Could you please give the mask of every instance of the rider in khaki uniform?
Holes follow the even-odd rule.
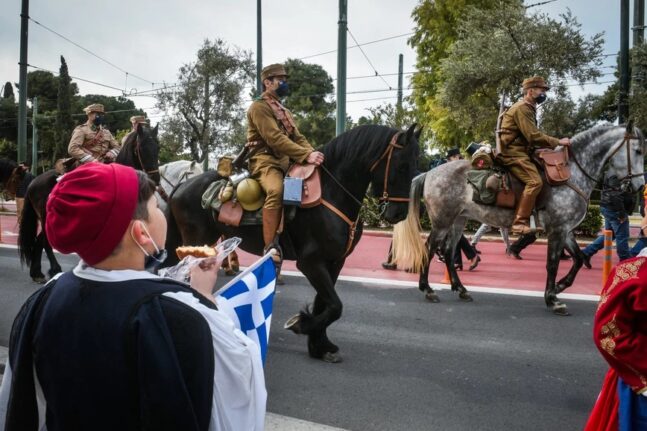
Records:
[[[132,127],[131,131],[123,137],[122,136],[121,145],[122,147],[128,140],[132,135],[136,133],[137,128],[138,124],[148,125],[147,124],[147,120],[145,115],[138,115],[136,116],[132,116],[131,115],[130,120]]]
[[[105,113],[103,104],[92,104],[85,108],[84,110],[88,118],[87,122],[76,127],[73,132],[68,148],[68,154],[82,164],[95,161],[114,161],[120,150],[120,146],[108,129],[103,128]]]
[[[501,124],[501,152],[498,156],[499,161],[509,169],[512,174],[526,185],[520,200],[517,204],[516,214],[511,231],[517,234],[527,234],[535,231],[531,229],[529,219],[535,204],[536,199],[542,188],[542,180],[535,165],[529,157],[536,148],[553,148],[559,145],[566,146],[570,145],[570,138],[557,139],[540,132],[537,127],[536,106],[546,100],[546,92],[549,88],[542,77],[537,76],[523,80],[523,99],[517,102],[505,112]]]
[[[283,192],[283,179],[291,160],[300,163],[309,163],[319,165],[325,160],[322,153],[314,150],[303,135],[298,131],[291,113],[280,103],[279,98],[288,95],[287,74],[282,64],[272,64],[262,69],[261,76],[264,91],[259,99],[253,102],[247,113],[248,126],[247,133],[247,142],[255,144],[254,154],[249,161],[250,173],[259,183],[266,195],[262,216],[263,222],[263,238],[266,249],[275,244],[275,238],[281,221]]]

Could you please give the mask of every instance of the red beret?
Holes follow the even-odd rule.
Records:
[[[109,256],[120,242],[132,219],[138,199],[138,178],[134,169],[114,163],[108,165],[100,163],[89,163],[79,167],[63,176],[49,195],[46,207],[46,233],[50,243],[53,247],[63,253],[75,252],[89,265],[97,264]]]

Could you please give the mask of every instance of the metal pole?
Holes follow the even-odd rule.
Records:
[[[620,72],[620,84],[618,110],[618,118],[619,124],[625,124],[629,116],[628,96],[629,92],[629,0],[621,0],[620,45],[620,62],[619,66]]]
[[[644,0],[634,0],[634,16],[633,39],[633,45],[634,47],[643,43],[644,39],[644,19],[645,9]]]
[[[38,111],[38,98],[34,97],[32,104],[32,141],[32,149],[31,170],[33,175],[37,175],[37,171],[38,155],[37,157],[38,139],[37,119]]]
[[[346,71],[347,37],[347,0],[339,0],[338,42],[337,77],[337,105],[336,134],[338,135],[344,132],[346,123]]]
[[[27,122],[26,118],[27,114],[27,71],[28,35],[29,0],[22,0],[20,38],[20,49],[19,72],[19,102],[17,144],[17,158],[19,162],[24,160],[27,151]]]
[[[256,70],[257,75],[256,78],[256,85],[257,93],[259,96],[262,92],[262,83],[261,79],[262,63],[262,21],[261,4],[261,0],[257,0],[257,47]]]
[[[397,102],[397,106],[398,110],[402,110],[403,85],[403,54],[399,54],[399,58],[398,81]]]

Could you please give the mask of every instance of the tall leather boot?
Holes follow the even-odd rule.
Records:
[[[274,262],[277,274],[277,280],[279,279],[282,262],[282,251],[278,243],[278,233],[277,233],[281,220],[282,212],[282,208],[274,209],[263,208],[262,212],[263,228],[264,252],[266,252],[273,247],[277,250],[277,254],[272,257]]]
[[[522,195],[518,204],[514,221],[510,231],[514,234],[519,234],[523,235],[537,232],[536,229],[531,228],[529,219],[533,209],[535,201],[535,198],[526,195]]]

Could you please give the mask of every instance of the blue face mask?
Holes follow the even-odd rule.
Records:
[[[283,81],[279,81],[279,86],[277,87],[276,94],[280,97],[284,97],[288,95],[289,91],[289,87],[287,82],[282,80]]]
[[[166,249],[159,249],[157,245],[148,231],[144,223],[141,223],[142,228],[151,239],[156,251],[152,255],[149,253],[136,241],[135,242],[144,254],[145,255],[144,268],[147,272],[155,273],[160,265],[167,259],[168,253]],[[134,242],[134,237],[131,230],[131,236]]]
[[[104,120],[103,116],[97,114],[95,117],[94,121],[94,125],[98,127],[102,125],[104,121]]]

